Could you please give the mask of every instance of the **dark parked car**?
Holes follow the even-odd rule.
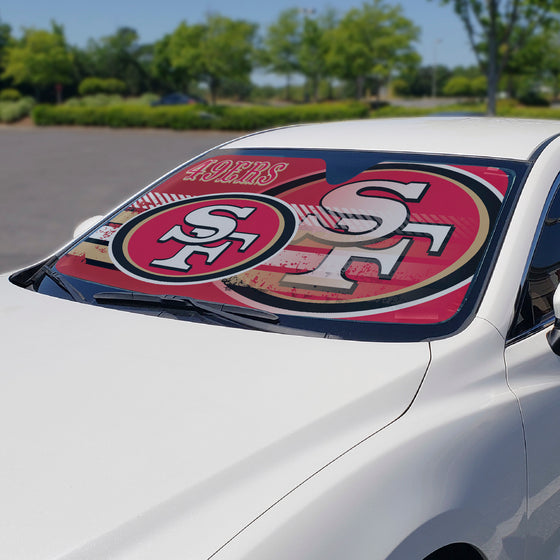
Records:
[[[185,94],[178,92],[173,93],[162,96],[158,101],[151,102],[151,106],[168,105],[178,105],[201,104],[206,104],[205,100],[199,97]]]

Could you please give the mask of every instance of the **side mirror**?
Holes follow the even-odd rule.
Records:
[[[79,223],[75,228],[73,234],[74,239],[84,234],[102,219],[103,215],[97,215],[88,218]]]
[[[553,306],[555,318],[555,323],[553,329],[547,334],[547,338],[551,348],[555,354],[560,355],[560,286],[558,286],[555,291],[553,298]]]

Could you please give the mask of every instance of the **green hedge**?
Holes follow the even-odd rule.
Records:
[[[431,110],[429,109],[413,107],[393,106],[386,106],[375,110],[371,112],[371,118],[376,118],[408,117],[425,116],[430,114]]]
[[[446,113],[478,113],[482,115],[486,114],[486,105],[483,103],[474,104],[461,104],[436,107],[428,109],[409,107],[390,106],[381,108],[372,112],[370,116],[375,118],[424,116],[428,116],[435,113],[442,115]],[[547,119],[560,120],[560,108],[548,107],[528,107],[520,105],[516,100],[499,100],[497,106],[497,113],[499,117],[527,118],[532,119]]]
[[[30,114],[34,104],[33,98],[29,97],[25,97],[17,101],[0,101],[0,122],[9,123],[17,122]]]
[[[194,129],[254,130],[295,123],[364,118],[368,116],[369,110],[365,104],[355,102],[277,107],[259,106],[241,107],[233,106],[203,107],[194,105],[182,106],[165,106],[149,107],[141,105],[115,105],[96,107],[92,106],[40,105],[33,110],[32,116],[36,125],[74,125],[120,127],[137,127],[168,128],[180,130]]]
[[[16,89],[12,88],[5,88],[7,89],[0,90],[0,101],[18,101],[22,98],[22,94]]]
[[[560,109],[552,107],[524,107],[520,106],[518,107],[498,108],[498,112],[500,116],[509,117],[515,117],[537,119],[551,119],[560,120]]]
[[[88,95],[80,97],[74,97],[70,98],[64,102],[64,105],[68,107],[103,107],[119,105],[142,105],[149,106],[152,102],[157,100],[159,96],[152,93],[146,93],[137,97],[124,98],[118,94],[106,94],[100,93],[93,95]]]
[[[78,88],[78,91],[81,96],[92,95],[103,93],[104,94],[123,94],[126,89],[126,84],[121,80],[113,78],[106,78],[88,77],[81,81]]]

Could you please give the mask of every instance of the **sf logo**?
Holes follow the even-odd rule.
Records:
[[[259,234],[237,232],[238,220],[246,220],[256,209],[255,207],[241,207],[225,204],[217,204],[196,209],[191,211],[184,216],[184,224],[189,227],[186,234],[181,225],[175,225],[158,239],[158,243],[165,243],[169,241],[176,241],[184,246],[171,257],[164,259],[154,259],[149,265],[178,271],[187,272],[193,267],[189,262],[193,255],[202,255],[205,259],[205,264],[212,265],[236,240],[242,244],[236,249],[242,254],[259,238]]]
[[[452,225],[410,221],[409,203],[419,203],[431,185],[425,182],[404,183],[388,180],[365,180],[337,187],[325,195],[316,211],[307,212],[300,225],[295,242],[308,238],[333,248],[315,269],[304,273],[283,275],[280,285],[313,290],[324,290],[342,293],[352,293],[358,284],[346,276],[347,269],[356,261],[376,264],[378,279],[391,280],[412,244],[415,237],[423,237],[429,239],[428,255],[437,257],[442,253],[449,240],[454,229]],[[395,243],[376,248],[370,246],[390,239],[395,236],[401,237]],[[383,194],[388,192],[392,199]]]

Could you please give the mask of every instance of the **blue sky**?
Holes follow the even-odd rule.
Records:
[[[89,38],[98,38],[112,33],[120,26],[130,26],[137,30],[143,42],[152,42],[172,31],[182,19],[192,23],[203,20],[207,12],[216,12],[238,19],[247,19],[265,27],[275,20],[281,10],[295,6],[320,11],[333,6],[340,14],[352,7],[360,7],[362,0],[274,0],[182,0],[137,0],[133,2],[124,0],[94,0],[88,3],[75,0],[26,0],[22,2],[5,3],[0,8],[0,19],[12,26],[13,32],[18,37],[22,27],[49,28],[52,19],[64,25],[68,41],[73,45],[84,46]],[[432,64],[435,59],[439,63],[450,66],[474,64],[474,57],[469,48],[466,35],[459,20],[449,6],[441,6],[439,0],[386,0],[388,4],[400,4],[403,8],[405,15],[421,28],[422,32],[417,48],[425,64]]]

